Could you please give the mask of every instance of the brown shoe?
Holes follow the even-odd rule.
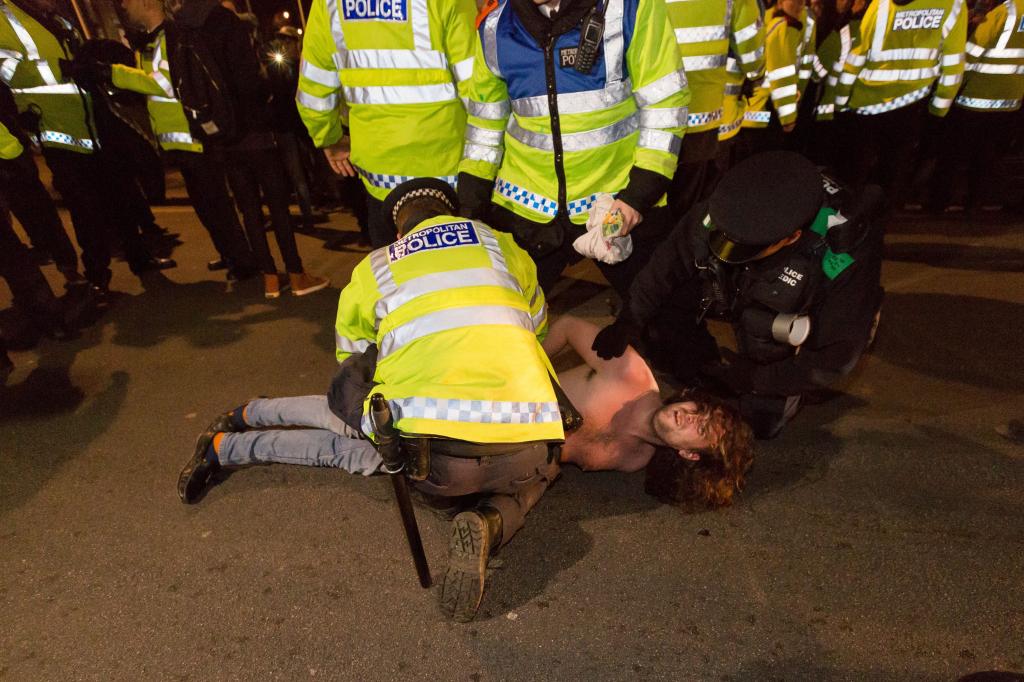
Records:
[[[264,274],[265,299],[276,299],[280,297],[281,293],[289,288],[289,284],[285,280],[282,274]]]
[[[318,291],[327,287],[330,283],[329,279],[324,277],[314,276],[307,273],[290,273],[289,276],[293,296],[303,296]]]

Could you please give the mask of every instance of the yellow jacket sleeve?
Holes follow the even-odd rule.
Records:
[[[877,9],[879,3],[873,2],[868,5],[859,27],[859,34],[862,38],[854,42],[841,69],[835,91],[834,103],[837,109],[845,107],[849,100],[853,86],[866,63],[871,44],[871,37],[874,33],[877,20]]]
[[[374,309],[380,295],[371,271],[369,256],[357,265],[353,271],[349,284],[342,290],[339,300],[336,322],[336,358],[339,364],[354,353],[365,351],[370,345],[376,342],[376,319]]]
[[[967,31],[967,12],[964,6],[964,0],[954,0],[952,7],[942,27],[943,39],[940,50],[940,75],[929,105],[929,113],[942,118],[947,114],[955,96],[961,85],[965,66],[965,54]]]
[[[677,159],[688,116],[688,106],[691,97],[673,29],[669,20],[664,0],[640,0],[637,10],[634,35],[626,51],[626,61],[634,89],[633,95],[640,112],[640,131],[633,166],[657,173],[671,179],[677,166]]]
[[[508,233],[493,231],[498,239],[502,249],[509,272],[515,277],[530,307],[530,315],[535,327],[538,341],[543,341],[548,332],[548,321],[546,301],[544,293],[537,280],[536,266],[532,258],[516,244],[513,237]]]
[[[23,153],[24,149],[20,141],[0,122],[0,159],[9,160],[19,157]]]
[[[454,0],[442,3],[447,13],[443,22],[443,49],[447,58],[460,96],[464,101],[468,96],[469,83],[472,78],[477,38],[474,26],[476,11],[476,3],[472,0]]]
[[[511,109],[507,86],[504,80],[494,72],[485,55],[480,33],[474,33],[474,58],[472,75],[466,89],[468,115],[464,151],[458,170],[486,180],[494,180],[500,167],[504,151],[504,133]],[[486,30],[487,23],[486,19],[480,30]]]
[[[120,64],[111,64],[111,79],[114,86],[119,89],[140,93],[145,95],[168,96],[160,84],[148,73],[141,69]]]
[[[737,0],[732,18],[731,49],[732,53],[736,55],[747,79],[752,80],[760,78],[764,69],[765,61],[764,55],[765,49],[765,31],[762,12],[756,0]]]
[[[781,125],[785,126],[795,122],[797,116],[798,84],[798,67],[796,57],[802,33],[789,27],[787,21],[783,20],[774,24],[767,37],[766,46],[766,74],[772,103]]]
[[[339,141],[343,134],[344,114],[339,75],[333,59],[337,49],[325,0],[313,0],[304,37],[296,99],[298,111],[316,147],[326,147]]]

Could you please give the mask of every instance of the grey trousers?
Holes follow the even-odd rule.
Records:
[[[509,445],[509,454],[471,458],[450,456],[438,452],[443,446],[439,444],[433,448],[429,475],[425,480],[413,483],[415,487],[426,494],[444,497],[484,494],[480,505],[494,507],[502,516],[502,532],[501,545],[505,544],[523,527],[526,515],[540,499],[549,486],[559,475],[560,469],[557,462],[548,462],[548,446],[543,443]]]

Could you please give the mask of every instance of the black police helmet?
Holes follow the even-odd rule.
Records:
[[[708,216],[705,220],[711,250],[720,260],[730,263],[742,263],[753,259],[767,247],[810,225],[817,215],[824,198],[823,184],[819,171],[809,160],[793,152],[778,151],[759,154],[745,159],[727,172],[710,197]]]
[[[447,206],[453,216],[457,214],[459,204],[456,192],[449,184],[436,178],[417,178],[403,183],[392,190],[384,200],[382,209],[385,219],[392,228],[398,229],[397,222],[399,211],[410,202],[424,198],[432,198]]]

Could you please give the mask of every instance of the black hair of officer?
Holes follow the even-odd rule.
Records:
[[[812,224],[824,201],[824,190],[820,173],[812,162],[794,152],[778,151],[755,155],[739,163],[724,176],[709,199],[706,223],[711,251],[721,260],[728,263],[744,263],[766,255],[770,247],[792,243]]]
[[[382,210],[386,219],[400,236],[407,233],[422,221],[441,215],[458,215],[459,202],[455,190],[445,182],[435,178],[418,178],[401,184],[390,192],[383,203]]]

